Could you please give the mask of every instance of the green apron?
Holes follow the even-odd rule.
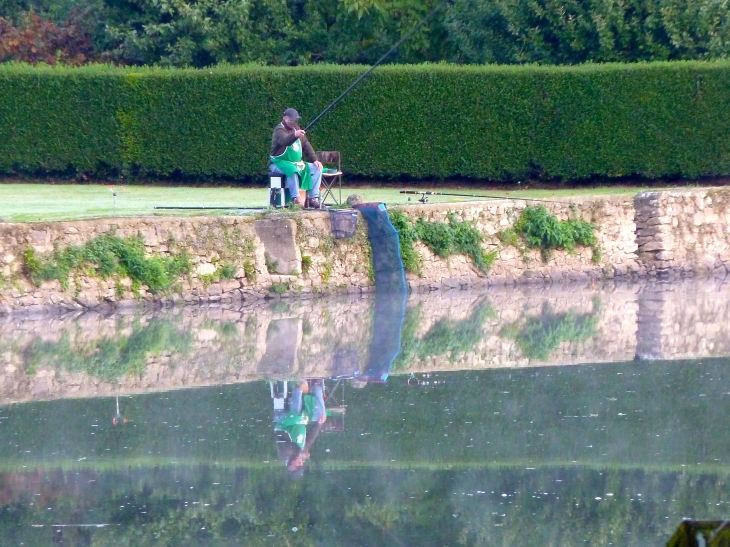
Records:
[[[301,449],[303,449],[306,441],[306,425],[309,421],[309,417],[305,414],[290,413],[284,417],[275,425],[274,430],[286,432],[293,443],[294,443]]]
[[[303,449],[306,441],[306,427],[313,415],[316,404],[316,398],[310,394],[303,394],[303,405],[302,414],[291,412],[285,416],[275,425],[274,430],[286,432],[289,436],[292,442],[296,444],[301,449]],[[328,416],[332,413],[325,411]]]
[[[295,174],[299,175],[300,183],[300,189],[309,191],[312,190],[312,178],[307,163],[302,160],[302,147],[301,140],[297,139],[295,142],[288,146],[284,152],[280,155],[270,157],[272,164],[282,171],[287,177],[291,177]],[[293,199],[298,196],[292,196]]]

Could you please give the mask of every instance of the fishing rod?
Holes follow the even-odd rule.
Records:
[[[566,205],[570,205],[569,203],[542,199],[532,198],[511,197],[501,196],[495,196],[471,194],[466,194],[443,192],[424,191],[402,190],[401,189],[400,194],[408,194],[421,195],[421,199],[418,200],[422,203],[426,203],[428,199],[427,196],[433,195],[440,196],[472,197],[508,200],[516,200],[531,201]]]
[[[308,131],[321,118],[341,100],[347,95],[365,78],[386,58],[392,53],[418,30],[422,26],[431,18],[435,15],[440,8],[450,0],[442,0],[433,10],[406,34],[382,56],[364,73],[360,76],[326,108],[307,125],[303,130]]]

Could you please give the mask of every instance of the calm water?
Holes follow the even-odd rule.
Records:
[[[595,285],[412,295],[409,299],[360,297],[307,301],[278,301],[242,309],[194,308],[116,315],[87,314],[50,318],[6,318],[0,327],[0,545],[208,546],[267,545],[365,546],[664,545],[682,518],[721,519],[730,517],[730,431],[726,425],[730,402],[730,287],[716,282],[689,281],[675,285]],[[275,421],[291,412],[281,390],[307,378],[322,380],[330,415],[323,424],[304,426],[307,452],[301,471],[287,470],[286,459],[299,452],[275,433]]]

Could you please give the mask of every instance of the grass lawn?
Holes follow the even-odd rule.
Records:
[[[0,178],[0,219],[9,222],[37,222],[41,221],[123,216],[244,214],[234,210],[156,210],[154,206],[255,207],[266,207],[268,203],[268,187],[258,188],[155,186],[132,185],[114,188],[117,193],[115,209],[113,194],[110,185],[77,184],[3,183]],[[468,186],[443,188],[434,185],[433,190],[451,193],[520,198],[533,198],[560,201],[569,201],[570,197],[580,195],[633,194],[647,188],[622,186],[596,187],[576,189],[542,190],[478,190]],[[342,192],[343,202],[349,194],[361,194],[365,201],[381,201],[391,206],[409,204],[408,197],[400,193],[401,188],[392,187],[351,186],[344,184]],[[445,196],[428,196],[428,203],[454,202],[478,199],[473,197]],[[420,196],[414,195],[409,203],[417,203]],[[404,184],[403,189],[413,189]],[[417,190],[426,191],[422,185]]]

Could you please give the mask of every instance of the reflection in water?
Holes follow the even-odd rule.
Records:
[[[183,308],[146,315],[73,317],[71,321],[22,318],[0,325],[0,389],[5,401],[26,401],[0,406],[0,546],[9,545],[252,545],[664,545],[684,516],[709,521],[727,519],[730,500],[730,434],[725,426],[729,409],[730,299],[726,287],[694,283],[682,286],[608,286],[596,289],[516,290],[412,296],[409,300],[360,298],[285,303],[245,310]],[[368,379],[365,389],[348,389],[344,428],[344,386]]]
[[[274,431],[278,456],[293,478],[303,475],[305,462],[310,458],[312,446],[332,414],[332,410],[326,410],[325,400],[326,378],[307,378],[291,382],[287,379],[270,383],[270,387],[274,409]],[[358,367],[357,352],[353,349],[338,349],[334,359],[334,368],[332,378],[342,382],[343,377],[350,379],[354,387],[362,388],[370,382],[385,382],[389,376],[392,364],[401,348],[401,334],[407,298],[406,291],[392,292],[376,292],[373,321],[373,337],[369,347],[368,365],[361,374]],[[261,362],[265,370],[272,374],[281,373],[281,369],[293,371],[297,347],[293,342],[297,340],[291,319],[283,319],[271,324],[267,333],[267,350]]]
[[[52,524],[108,523],[114,526],[91,530],[95,545],[120,545],[138,538],[136,545],[166,545],[194,540],[219,545],[257,545],[272,541],[308,545],[450,545],[459,539],[466,545],[617,545],[662,545],[684,515],[720,519],[727,513],[730,496],[725,391],[729,379],[726,361],[664,362],[545,368],[538,370],[439,373],[440,383],[410,387],[402,376],[348,394],[348,426],[337,433],[320,431],[301,480],[292,482],[272,441],[270,394],[261,382],[119,398],[131,422],[121,429],[108,423],[108,410],[114,399],[59,400],[6,407],[2,413],[2,431],[7,443],[0,444],[0,536],[10,544],[48,542]]]
[[[571,310],[561,313],[554,313],[549,302],[543,302],[540,314],[536,316],[527,316],[504,326],[499,333],[506,338],[515,340],[523,355],[529,359],[547,360],[559,345],[564,342],[580,342],[596,336],[597,310],[581,314]],[[594,308],[600,310],[600,299],[596,298],[594,302]]]
[[[133,321],[131,325],[116,330],[115,335],[104,335],[86,342],[77,342],[81,333],[72,326],[63,332],[57,341],[46,341],[39,337],[32,340],[24,350],[25,364],[29,371],[33,372],[39,367],[51,367],[59,371],[82,372],[100,380],[113,381],[121,376],[141,374],[145,368],[148,358],[166,352],[173,352],[184,354],[191,346],[191,337],[168,319],[155,318],[143,325],[138,321]]]
[[[275,404],[274,429],[277,453],[279,458],[285,465],[292,476],[301,476],[304,470],[304,462],[309,459],[312,447],[327,419],[328,415],[324,400],[324,381],[320,379],[313,379],[308,381],[294,382],[290,398],[284,397],[283,409],[278,413]],[[286,391],[288,382],[283,382]]]

